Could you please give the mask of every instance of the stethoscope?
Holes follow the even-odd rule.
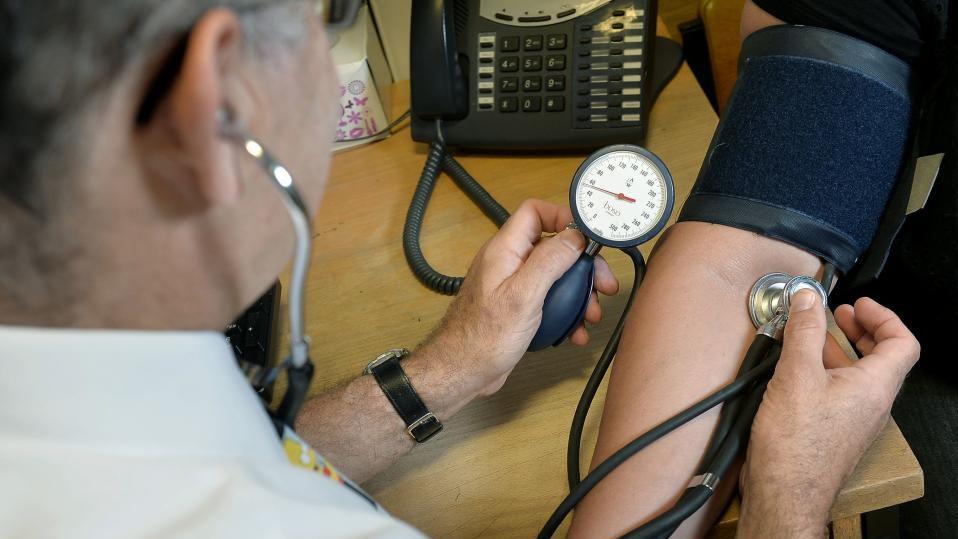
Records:
[[[295,234],[295,249],[289,286],[288,309],[290,351],[288,356],[275,366],[255,373],[250,381],[257,392],[273,384],[281,372],[287,372],[288,387],[277,409],[269,412],[280,439],[286,429],[292,430],[300,410],[306,399],[315,368],[309,356],[309,340],[305,332],[304,311],[305,283],[311,256],[311,226],[310,213],[289,171],[260,143],[237,126],[227,111],[220,113],[220,132],[222,136],[235,143],[263,169],[267,177],[276,188],[289,215]]]
[[[645,261],[637,247],[653,238],[664,228],[673,211],[675,194],[672,177],[662,160],[646,149],[635,145],[613,145],[594,152],[575,170],[569,197],[575,227],[589,239],[586,249],[574,265],[552,286],[544,301],[542,322],[528,349],[532,352],[563,343],[582,321],[593,290],[596,256],[602,247],[618,248],[629,256],[635,267],[634,283],[627,304],[580,398],[570,429],[567,458],[569,493],[551,514],[537,537],[551,537],[568,514],[604,477],[645,447],[716,406],[724,404],[717,427],[698,472],[673,508],[623,536],[632,538],[666,537],[706,503],[747,443],[751,425],[774,366],[779,356],[790,300],[799,290],[810,289],[818,293],[827,308],[827,293],[821,283],[809,277],[775,273],[764,276],[752,287],[748,302],[750,315],[758,330],[734,381],[629,442],[581,479],[578,467],[582,432],[591,403],[617,351],[626,318],[644,276]],[[288,388],[277,410],[269,412],[281,438],[286,428],[291,429],[306,397],[314,371],[304,324],[304,291],[311,250],[311,224],[308,210],[288,170],[279,163],[262,144],[238,128],[224,115],[221,134],[238,145],[260,165],[279,193],[291,219],[296,239],[289,298],[290,355],[276,366],[260,373],[251,381],[256,389],[271,385],[282,371],[287,371]],[[452,167],[460,166],[437,145],[430,158],[437,163],[445,157]],[[427,195],[419,209],[424,213]]]

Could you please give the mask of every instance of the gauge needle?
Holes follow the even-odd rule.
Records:
[[[590,186],[590,188],[613,196],[620,200],[626,201],[631,203],[635,203],[636,201],[635,199],[627,196],[622,193],[617,193],[594,186]]]

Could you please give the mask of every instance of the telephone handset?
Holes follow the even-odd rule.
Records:
[[[650,105],[661,86],[674,74],[681,62],[681,49],[672,41],[655,38],[656,0],[413,0],[411,43],[412,138],[421,142],[437,141],[436,120],[441,120],[443,142],[450,146],[493,149],[588,148],[615,143],[641,143],[647,129]]]

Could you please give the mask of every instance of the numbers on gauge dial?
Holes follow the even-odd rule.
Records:
[[[656,226],[661,219],[667,205],[668,192],[663,174],[654,163],[643,155],[627,151],[615,151],[604,155],[593,161],[581,175],[577,186],[576,203],[579,216],[587,227],[602,238],[614,241],[628,241],[644,235]]]

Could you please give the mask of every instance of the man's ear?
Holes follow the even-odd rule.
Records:
[[[229,81],[237,81],[236,73],[242,45],[241,27],[236,14],[228,9],[216,8],[205,13],[194,26],[186,42],[180,69],[170,89],[167,105],[157,120],[165,122],[171,136],[181,169],[189,175],[182,180],[192,183],[184,187],[201,198],[203,203],[210,205],[232,202],[241,195],[241,183],[231,159],[232,151],[220,135],[223,109],[227,106]]]

